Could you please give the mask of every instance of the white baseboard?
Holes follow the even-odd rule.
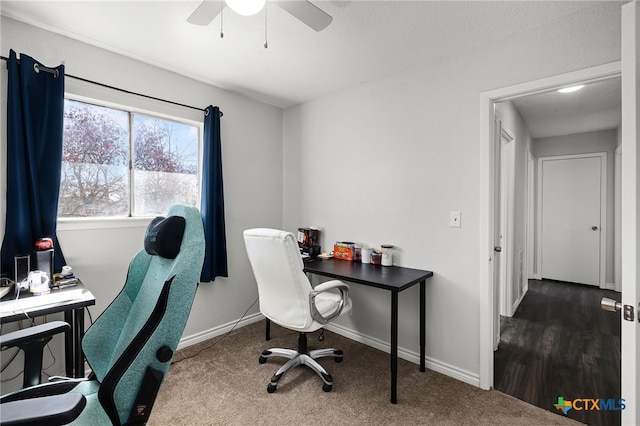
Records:
[[[613,283],[605,283],[603,287],[601,288],[608,290],[615,290],[615,284]]]
[[[512,314],[515,314],[520,304],[526,295],[526,294],[528,290],[528,284],[525,284],[525,288],[524,288],[522,293],[519,298],[515,301],[512,307]]]
[[[461,381],[480,388],[479,375],[448,364],[441,361],[426,357],[425,362],[425,366],[429,369]],[[325,328],[330,331],[371,347],[378,349],[386,353],[390,353],[390,346],[388,343],[375,338],[358,333],[355,333],[351,330],[338,325],[334,323],[326,326]],[[398,349],[398,357],[418,365],[420,364],[420,354],[400,347]]]
[[[183,336],[178,345],[177,350],[202,342],[227,333],[233,329],[237,329],[264,319],[264,316],[260,313],[255,313],[239,320],[233,321],[208,330],[188,336]]]
[[[236,329],[264,319],[263,314],[257,313],[238,321],[234,321],[190,336],[183,337],[178,346],[178,350],[224,334],[230,331],[235,327]],[[432,370],[477,387],[480,387],[479,375],[467,371],[440,361],[427,357],[425,360],[425,366]],[[328,330],[363,344],[373,347],[386,353],[390,353],[390,345],[386,342],[359,333],[355,333],[351,330],[335,324],[330,324],[324,328]],[[420,357],[418,353],[398,347],[398,357],[418,365],[420,364]]]

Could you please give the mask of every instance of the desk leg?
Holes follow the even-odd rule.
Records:
[[[64,341],[65,339],[65,373],[66,377],[74,377],[73,371],[74,365],[74,333],[73,310],[64,311],[64,320],[70,325],[71,329],[65,332]]]
[[[426,327],[425,323],[426,317],[426,288],[425,281],[421,281],[420,284],[420,371],[425,373],[425,357],[426,335]]]
[[[398,355],[398,292],[392,291],[391,322],[391,399],[391,403],[396,404],[397,402],[397,377]]]
[[[73,377],[78,378],[84,378],[84,358],[81,344],[84,333],[84,308],[74,309],[74,352],[74,373],[75,373]]]

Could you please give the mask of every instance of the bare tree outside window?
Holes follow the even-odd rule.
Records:
[[[61,179],[59,217],[155,216],[165,214],[172,204],[181,203],[196,205],[198,200],[199,128],[189,124],[65,99],[62,175]],[[130,152],[134,154],[130,162]]]
[[[134,159],[134,214],[144,216],[161,214],[167,211],[168,207],[178,202],[193,205],[197,203],[198,139],[197,128],[177,122],[136,114],[133,121]]]
[[[129,211],[128,144],[128,116],[127,112],[69,100],[65,100],[62,171],[60,192],[59,217],[127,216]]]

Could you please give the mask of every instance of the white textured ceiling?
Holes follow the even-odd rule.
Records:
[[[612,129],[617,128],[621,121],[621,78],[617,77],[588,84],[582,89],[576,92],[568,93],[559,93],[555,90],[519,98],[512,101],[525,122],[532,138],[539,138]]]
[[[269,48],[265,49],[265,16],[242,17],[227,9],[224,14],[224,38],[220,38],[221,22],[219,15],[208,27],[190,25],[185,20],[199,4],[200,0],[166,1],[77,1],[2,1],[0,10],[3,15],[113,51],[281,107],[286,107],[430,61],[472,49],[476,46],[545,24],[552,20],[590,8],[619,8],[621,3],[612,1],[428,1],[312,0],[315,4],[333,17],[333,22],[323,31],[315,32],[274,4],[268,4],[267,36]]]

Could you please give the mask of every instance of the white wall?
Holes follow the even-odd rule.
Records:
[[[326,250],[335,240],[348,239],[372,244],[391,243],[398,247],[396,263],[403,266],[434,270],[434,276],[427,284],[427,366],[478,385],[479,365],[479,213],[480,141],[479,96],[481,92],[618,60],[620,56],[620,15],[594,7],[459,55],[431,62],[287,109],[284,118],[285,176],[299,183],[285,188],[285,227],[312,224],[324,228],[323,245]],[[389,295],[382,290],[364,288],[353,284],[354,315],[341,320],[341,326],[370,340],[389,343]],[[401,356],[416,361],[418,350],[418,288],[411,288],[400,295],[400,336]],[[462,228],[449,228],[449,213],[452,209],[462,211]],[[576,18],[583,18],[585,14],[594,25],[578,25]]]
[[[614,203],[615,163],[615,150],[619,143],[617,129],[602,131],[534,139],[532,143],[532,153],[536,158],[540,157],[590,153],[603,152],[607,153],[606,168],[606,224],[606,263],[605,282],[608,288],[614,289]]]
[[[223,327],[238,320],[257,297],[255,282],[246,257],[242,235],[244,229],[256,226],[280,227],[282,223],[282,110],[231,92],[207,85],[101,49],[3,17],[1,24],[1,49],[3,56],[8,56],[9,49],[29,55],[49,66],[65,63],[67,73],[136,92],[203,108],[210,104],[218,105],[224,113],[221,123],[229,278],[218,278],[212,283],[201,283],[183,337],[192,343],[210,337]],[[142,238],[148,220],[120,221],[59,225],[59,238],[67,261],[98,300],[91,311],[94,320],[121,290],[132,255],[142,247]],[[102,89],[66,78],[66,90],[71,93],[104,98],[114,102],[135,105],[140,108],[160,108],[160,112],[184,116],[202,122],[201,112],[160,104]],[[3,63],[0,69],[2,88],[0,117],[6,117],[6,67]],[[6,150],[6,131],[1,131],[0,150]],[[3,190],[1,211],[7,206]],[[3,384],[3,394],[12,384]],[[248,314],[257,312],[257,304]]]

